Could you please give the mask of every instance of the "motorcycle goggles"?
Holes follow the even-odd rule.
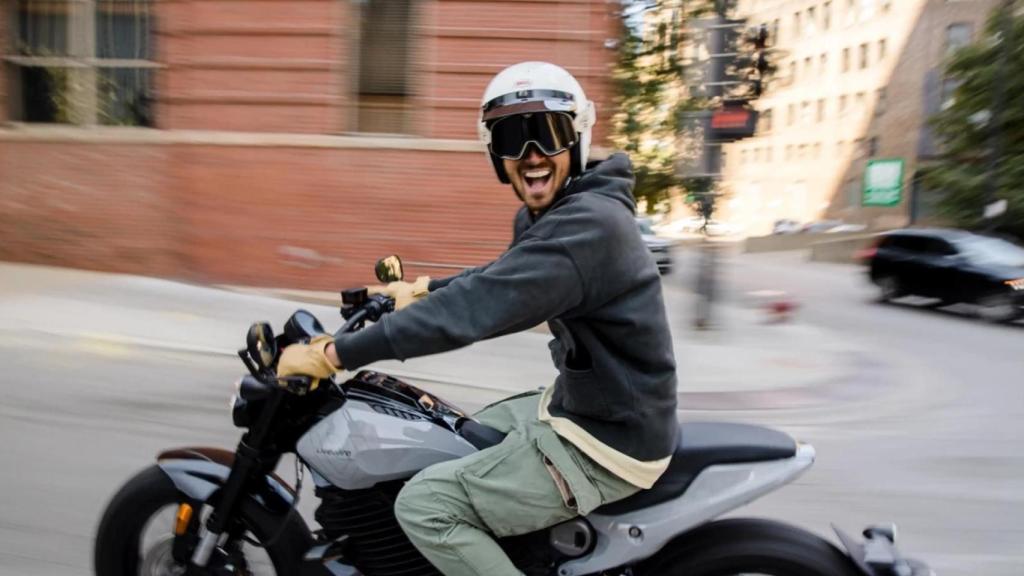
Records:
[[[495,122],[490,129],[490,142],[488,146],[491,153],[508,160],[519,160],[524,156],[529,145],[534,143],[544,155],[551,156],[561,153],[577,143],[577,135],[572,116],[563,112],[538,112],[503,117]]]

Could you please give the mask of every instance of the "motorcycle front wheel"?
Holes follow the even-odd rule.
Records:
[[[669,544],[642,567],[639,573],[654,576],[857,576],[859,572],[849,557],[825,540],[807,531],[778,522],[758,519],[728,519],[709,523]]]
[[[181,503],[189,503],[201,515],[204,503],[191,501],[176,488],[168,476],[157,466],[151,466],[141,472],[124,485],[107,506],[97,532],[94,554],[96,576],[175,576],[185,573],[185,566],[175,560],[173,553],[176,510]],[[285,537],[266,547],[253,545],[245,541],[233,542],[233,561],[238,564],[238,573],[256,576],[287,575],[297,568],[296,552],[288,548]],[[263,519],[256,518],[242,506],[242,520],[247,530],[246,538],[260,543],[271,540],[280,528]]]

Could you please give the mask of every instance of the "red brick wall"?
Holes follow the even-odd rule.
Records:
[[[475,124],[483,91],[493,75],[508,65],[527,60],[549,61],[565,68],[577,77],[589,97],[597,103],[600,118],[595,142],[603,142],[612,105],[610,86],[610,67],[614,60],[614,52],[604,47],[605,39],[618,37],[617,18],[613,16],[614,3],[583,0],[561,1],[441,0],[429,3],[423,14],[422,41],[428,58],[421,70],[421,107],[433,110],[422,131],[426,135],[443,138],[476,138]]]
[[[336,133],[353,130],[351,85],[358,63],[349,57],[355,22],[353,3],[334,0],[179,0],[159,4],[161,22],[158,34],[161,58],[167,65],[159,81],[160,126],[164,128],[314,133]],[[604,47],[604,40],[617,36],[617,19],[610,13],[616,4],[595,0],[525,1],[491,0],[423,0],[417,4],[413,45],[412,75],[416,86],[414,132],[427,137],[475,139],[475,122],[481,95],[489,79],[501,68],[523,60],[545,60],[559,64],[576,74],[606,121],[611,105],[608,80],[614,53]],[[603,139],[607,122],[599,123],[598,136]]]
[[[165,147],[122,145],[86,145],[67,143],[0,143],[0,259],[95,269],[127,271],[143,274],[177,276],[184,259],[180,238],[184,231],[180,225],[180,209],[166,193],[172,188],[167,151]]]
[[[329,289],[370,281],[375,258],[394,251],[410,262],[473,265],[489,261],[507,246],[517,202],[510,188],[498,184],[483,151],[448,152],[424,150],[423,141],[411,136],[408,149],[356,147],[359,137],[285,145],[266,132],[329,134],[352,130],[352,102],[348,92],[354,67],[345,51],[350,35],[352,2],[337,0],[164,0],[158,6],[158,57],[166,66],[157,74],[157,132],[134,144],[131,129],[69,128],[30,139],[0,129],[0,259],[156,275],[205,282]],[[422,0],[416,4],[421,18],[415,28],[416,134],[431,138],[474,140],[478,101],[489,78],[504,66],[525,59],[545,59],[562,65],[577,75],[600,110],[596,143],[601,143],[610,110],[609,67],[614,55],[602,45],[616,34],[616,21],[608,12],[617,5],[603,0],[515,1],[479,0]],[[410,264],[409,273],[441,276],[453,270]],[[247,144],[222,144],[236,131]],[[182,130],[227,131],[202,135]]]
[[[372,280],[372,264],[378,257],[394,252],[411,262],[471,265],[485,262],[500,253],[509,241],[516,201],[510,189],[498,184],[483,153],[327,148],[243,147],[177,144],[127,145],[0,142],[0,253],[0,259],[154,275],[196,281],[329,290]],[[452,271],[410,264],[410,274],[444,275]]]
[[[183,146],[173,152],[178,165],[176,194],[187,217],[187,248],[194,274],[200,279],[254,285],[277,285],[331,289],[372,280],[372,263],[385,254],[398,253],[407,261],[458,264],[480,264],[500,253],[509,241],[516,202],[511,191],[498,184],[483,154],[421,151]],[[410,273],[441,275],[452,272],[410,265]]]
[[[161,59],[166,65],[159,81],[159,123],[161,128],[304,133],[336,133],[344,130],[342,110],[348,103],[343,87],[347,81],[348,67],[344,59],[345,34],[351,25],[347,15],[352,3],[333,0],[194,0],[158,3],[160,25],[157,38]]]

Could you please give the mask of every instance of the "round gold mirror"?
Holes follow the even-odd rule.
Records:
[[[375,268],[375,274],[379,281],[386,283],[400,281],[404,278],[404,274],[401,259],[396,255],[391,255],[377,261]]]

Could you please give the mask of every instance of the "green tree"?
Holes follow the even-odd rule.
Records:
[[[1016,15],[998,10],[991,15],[981,40],[957,51],[946,64],[947,80],[959,83],[949,104],[930,121],[942,143],[942,157],[924,170],[924,184],[943,195],[939,205],[941,215],[957,225],[969,228],[982,228],[990,224],[983,219],[983,208],[989,200],[1004,199],[1008,204],[1008,211],[991,223],[995,229],[1024,239],[1024,99],[1019,95],[1024,94],[1024,15],[1018,10]],[[993,133],[1001,140],[995,173],[989,176],[993,151]],[[996,86],[1005,91],[1001,110],[993,111]],[[990,195],[990,176],[995,178],[994,199]]]
[[[714,0],[623,0],[623,16],[622,36],[618,46],[618,60],[614,75],[617,91],[617,112],[613,120],[612,141],[621,149],[629,153],[634,165],[637,182],[634,192],[638,199],[645,198],[648,211],[654,211],[658,203],[668,198],[671,191],[680,188],[682,183],[676,172],[676,163],[686,153],[686,135],[681,133],[680,112],[702,108],[706,102],[689,94],[686,78],[688,63],[683,60],[679,47],[688,41],[686,25],[693,18],[709,12],[714,6]]]

